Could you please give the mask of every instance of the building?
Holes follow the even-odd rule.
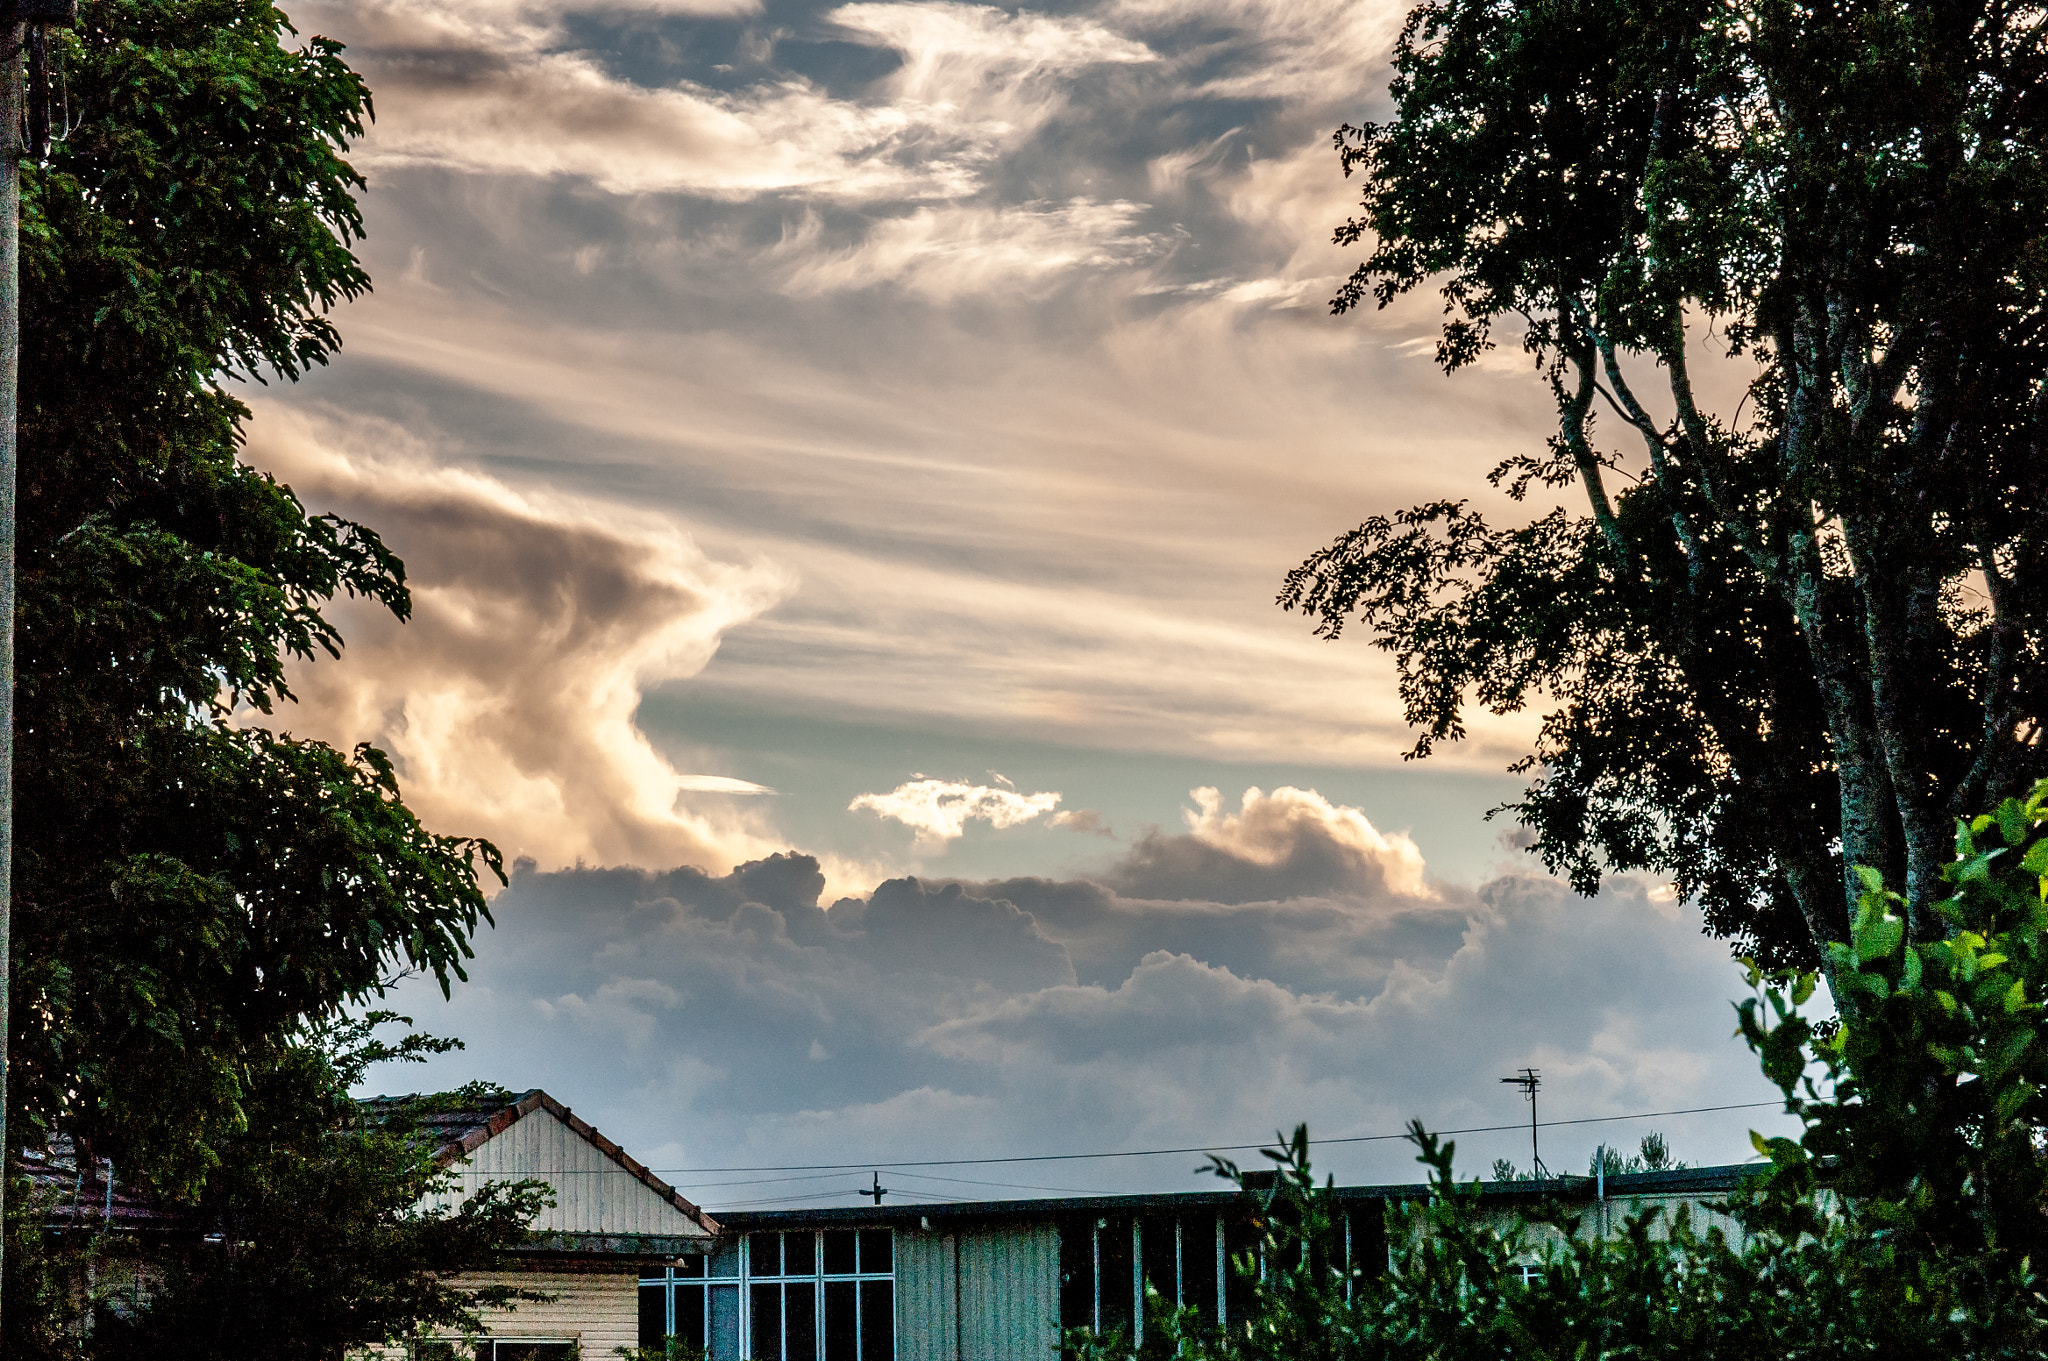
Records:
[[[551,1187],[555,1203],[534,1223],[535,1236],[492,1271],[457,1278],[457,1286],[505,1284],[549,1297],[488,1315],[483,1335],[437,1340],[462,1361],[604,1361],[634,1347],[661,1349],[670,1336],[718,1361],[1053,1361],[1063,1327],[1121,1328],[1143,1340],[1145,1284],[1214,1323],[1241,1317],[1248,1301],[1229,1259],[1256,1251],[1263,1197],[1243,1190],[743,1212],[711,1217],[547,1093],[536,1089],[513,1098],[429,1113],[420,1120],[453,1184],[435,1200],[445,1207],[493,1181],[537,1179]],[[63,1156],[24,1157],[53,1231],[111,1235],[131,1241],[134,1271],[111,1285],[135,1308],[145,1304],[149,1240],[193,1231],[115,1184],[111,1167],[76,1168]],[[1691,1207],[1740,1241],[1739,1227],[1709,1207],[1734,1189],[1748,1169],[1732,1166],[1587,1179],[1488,1184],[1480,1204],[1506,1221],[1519,1206],[1546,1195],[1583,1203],[1582,1232],[1607,1233],[1619,1226],[1618,1209]],[[1343,1260],[1374,1271],[1386,1262],[1384,1204],[1422,1199],[1428,1188],[1411,1184],[1338,1188]]]
[[[505,1284],[553,1297],[546,1303],[524,1303],[488,1317],[485,1337],[448,1340],[477,1361],[603,1361],[640,1342],[638,1281],[679,1261],[704,1261],[719,1256],[721,1225],[547,1093],[534,1089],[504,1103],[430,1114],[421,1121],[436,1143],[436,1159],[453,1174],[454,1186],[435,1200],[444,1206],[474,1194],[486,1181],[540,1180],[552,1190],[555,1203],[534,1221],[534,1240],[509,1256],[499,1270],[457,1278],[459,1287]]]
[[[640,1277],[638,1336],[642,1346],[660,1346],[668,1334],[720,1361],[1044,1361],[1056,1352],[1062,1327],[1122,1328],[1142,1342],[1144,1284],[1209,1320],[1226,1324],[1246,1307],[1245,1289],[1229,1270],[1229,1258],[1256,1250],[1260,1197],[1241,1190],[1191,1193],[734,1213],[721,1216],[722,1237],[708,1254],[689,1256]],[[1494,1183],[1484,1189],[1482,1203],[1507,1220],[1519,1205],[1547,1195],[1586,1202],[1585,1232],[1607,1232],[1617,1225],[1613,1209],[1690,1206],[1739,1240],[1740,1226],[1709,1208],[1734,1189],[1748,1169],[1732,1166],[1542,1183]],[[1339,1188],[1345,1260],[1372,1271],[1386,1263],[1383,1205],[1426,1196],[1424,1185]]]

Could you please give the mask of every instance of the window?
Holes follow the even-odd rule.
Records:
[[[754,1233],[721,1243],[709,1256],[688,1257],[659,1276],[641,1278],[639,1339],[642,1346],[660,1347],[668,1334],[720,1361],[895,1361],[892,1231],[884,1228]]]
[[[574,1340],[554,1339],[487,1338],[479,1340],[475,1347],[475,1361],[573,1361],[578,1351],[578,1345]]]
[[[1143,1287],[1148,1283],[1165,1305],[1192,1308],[1203,1324],[1215,1325],[1244,1316],[1253,1303],[1251,1282],[1239,1277],[1230,1264],[1232,1257],[1253,1256],[1265,1270],[1263,1235],[1256,1222],[1245,1215],[1208,1212],[1071,1219],[1060,1225],[1060,1326],[1090,1328],[1106,1333],[1121,1328],[1132,1343],[1144,1342]],[[1317,1247],[1315,1260],[1327,1266],[1347,1265],[1368,1276],[1385,1271],[1386,1243],[1381,1205],[1375,1200],[1346,1212],[1329,1244]]]
[[[1060,1231],[1061,1327],[1089,1327],[1105,1332],[1121,1328],[1133,1342],[1143,1342],[1142,1290],[1148,1282],[1166,1304],[1193,1307],[1204,1322],[1217,1323],[1219,1293],[1227,1270],[1219,1239],[1220,1219],[1212,1213],[1182,1216],[1107,1217],[1066,1223]]]

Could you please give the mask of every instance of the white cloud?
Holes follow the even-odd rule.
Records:
[[[845,199],[953,197],[974,191],[996,131],[967,122],[945,125],[927,111],[896,105],[870,106],[831,98],[805,81],[794,78],[732,94],[690,86],[651,90],[614,78],[583,53],[544,53],[520,59],[466,81],[448,82],[434,69],[394,68],[379,83],[380,106],[390,110],[366,139],[360,160],[371,170],[430,164],[473,173],[580,177],[616,194],[683,191],[723,198],[744,198],[771,191],[794,191]]]
[[[915,829],[921,844],[931,845],[960,838],[969,820],[984,821],[1001,830],[1053,813],[1062,796],[1057,792],[1023,793],[1010,789],[919,777],[885,793],[871,792],[857,795],[848,806],[849,811],[871,811]]]
[[[733,777],[695,774],[678,776],[676,784],[679,791],[735,794],[742,795],[771,795],[780,792],[772,788]]]
[[[1160,59],[1150,48],[1090,19],[1023,12],[941,1],[936,3],[865,3],[846,5],[830,12],[827,19],[857,40],[902,52],[905,62],[887,81],[897,100],[920,107],[1000,116],[1014,128],[1037,125],[1066,101],[1056,83],[1090,66],[1153,63]]]
[[[357,157],[369,169],[432,165],[478,174],[581,178],[617,195],[676,190],[732,200],[785,191],[843,201],[946,199],[974,193],[992,159],[1053,116],[1068,99],[1061,80],[1087,65],[1155,61],[1149,49],[1093,23],[958,4],[857,4],[831,11],[826,21],[855,42],[901,51],[905,62],[871,98],[834,98],[802,78],[786,75],[731,92],[685,82],[654,89],[617,77],[590,53],[566,46],[560,19],[568,5],[520,0],[445,0],[422,6],[315,7],[349,36],[392,54],[376,73],[380,120],[369,130]],[[755,0],[624,0],[595,8],[716,15],[750,12]]]
[[[906,215],[874,221],[859,244],[838,252],[819,248],[820,222],[814,214],[786,236],[775,253],[798,261],[784,276],[784,290],[798,296],[892,284],[937,301],[1002,289],[1012,297],[1074,272],[1126,267],[1166,251],[1171,238],[1134,229],[1146,205],[1121,200],[1105,202],[1079,197],[1064,203],[1031,202],[1009,207],[957,204],[921,207]]]
[[[1244,791],[1238,812],[1225,812],[1220,792],[1209,786],[1190,791],[1196,807],[1183,813],[1193,840],[1253,864],[1271,868],[1287,864],[1304,843],[1319,840],[1351,854],[1361,864],[1372,864],[1388,892],[1407,897],[1433,897],[1424,879],[1425,866],[1420,850],[1408,835],[1380,833],[1358,809],[1334,805],[1315,791],[1282,786],[1268,795],[1255,786]]]

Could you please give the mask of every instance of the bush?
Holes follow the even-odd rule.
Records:
[[[1957,830],[1957,857],[1946,869],[1945,940],[1908,944],[1901,898],[1868,872],[1850,942],[1830,946],[1842,1021],[1819,1025],[1800,1011],[1815,991],[1816,974],[1749,975],[1758,996],[1739,1007],[1741,1032],[1803,1126],[1799,1138],[1755,1139],[1770,1162],[1724,1206],[1743,1228],[1738,1240],[1685,1214],[1633,1213],[1611,1237],[1579,1237],[1577,1218],[1553,1204],[1501,1228],[1478,1212],[1479,1183],[1455,1180],[1454,1148],[1415,1124],[1410,1131],[1429,1174],[1426,1201],[1387,1208],[1391,1266],[1381,1275],[1354,1272],[1320,1247],[1342,1234],[1333,1185],[1314,1180],[1305,1127],[1285,1147],[1267,1151],[1280,1173],[1264,1196],[1264,1273],[1249,1254],[1232,1263],[1251,1290],[1252,1306],[1224,1332],[1206,1329],[1190,1311],[1153,1310],[1144,1352],[1207,1361],[1548,1357],[1819,1358],[2033,1358],[2048,1352],[2048,1307],[2038,1262],[2048,1261],[2048,1059],[2042,1003],[2048,992],[2048,781]],[[1069,1351],[1086,1359],[1129,1355],[1124,1339],[1071,1333]],[[1522,1265],[1535,1257],[1541,1271],[1525,1282]]]

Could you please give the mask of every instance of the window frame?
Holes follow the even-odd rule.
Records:
[[[716,1286],[736,1289],[738,1302],[738,1357],[762,1361],[824,1361],[826,1344],[826,1284],[852,1284],[856,1291],[854,1347],[856,1361],[868,1361],[868,1286],[876,1282],[889,1284],[889,1351],[886,1361],[895,1361],[898,1329],[895,1318],[894,1268],[897,1252],[894,1229],[886,1225],[859,1225],[750,1231],[740,1235],[731,1273],[713,1273],[713,1253],[698,1254],[698,1267],[681,1269],[671,1263],[660,1275],[640,1275],[639,1288],[662,1287],[666,1336],[680,1336],[676,1286],[694,1286],[703,1290],[704,1332],[707,1353],[712,1345],[710,1289]],[[756,1357],[754,1290],[755,1286],[811,1285],[813,1357],[783,1357],[787,1342],[786,1289],[778,1295],[777,1347],[769,1357]],[[813,1271],[789,1274],[777,1260],[772,1271],[755,1269],[756,1240],[774,1239],[779,1257],[782,1237],[793,1234],[811,1237]],[[826,1271],[825,1234],[852,1233],[856,1268],[853,1272]],[[871,1269],[863,1240],[875,1233],[887,1235],[888,1261],[884,1269]]]

